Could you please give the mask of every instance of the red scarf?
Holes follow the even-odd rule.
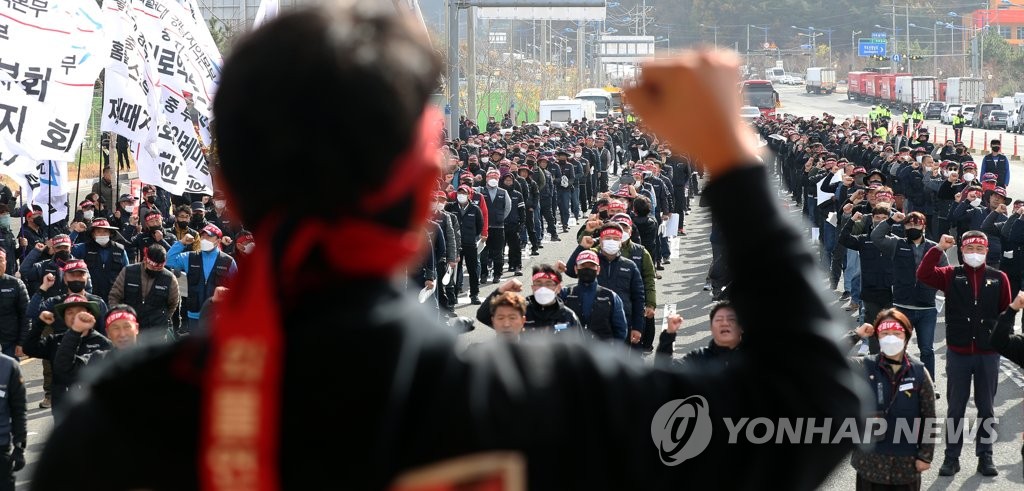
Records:
[[[418,237],[421,225],[427,220],[440,172],[438,155],[441,115],[435,108],[427,107],[420,118],[410,149],[396,160],[389,180],[380,188],[363,199],[359,211],[369,215],[395,205],[405,197],[414,196],[408,230],[393,229],[364,219],[348,218],[338,223],[329,223],[323,220],[305,220],[290,237],[280,269],[274,270],[275,258],[268,247],[261,247],[242,259],[238,274],[232,279],[230,294],[217,305],[218,314],[211,330],[211,353],[203,384],[203,410],[201,427],[200,480],[202,490],[272,491],[280,488],[279,461],[283,338],[281,316],[275,292],[279,278],[290,278],[315,249],[320,249],[334,271],[355,276],[389,278],[419,255],[422,242]],[[262,237],[273,237],[282,221],[269,220],[259,231]]]

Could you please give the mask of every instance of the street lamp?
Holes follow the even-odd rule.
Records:
[[[810,38],[812,49],[812,58],[811,65],[814,66],[816,65],[816,37],[825,34],[825,32],[815,32],[814,27],[810,27],[805,29],[794,26],[790,27],[797,30],[806,31],[810,33],[798,33],[798,35],[804,36]]]
[[[714,44],[717,50],[718,43],[717,45],[717,37],[719,26],[710,26],[703,24],[698,25],[702,28],[713,29],[714,31]]]
[[[937,62],[938,58],[937,45],[937,34],[938,28],[936,27],[931,28],[917,25],[911,22],[908,26],[928,30],[933,32],[933,58],[934,62],[933,66],[933,70],[936,74],[938,73]],[[937,21],[935,25],[941,25],[941,22]]]
[[[765,47],[764,49],[767,49],[768,41],[768,33],[769,25],[762,26],[752,25],[747,24],[747,51],[749,54],[750,48],[750,29],[751,27],[762,30],[764,31],[765,35],[764,43]]]

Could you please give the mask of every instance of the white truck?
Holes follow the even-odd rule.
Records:
[[[896,101],[897,105],[902,107],[906,110],[912,110],[921,104],[937,99],[937,86],[935,77],[907,76],[897,76],[895,79]]]
[[[586,118],[590,120],[596,119],[596,107],[593,101],[575,99],[571,99],[565,96],[562,96],[555,100],[541,100],[539,106],[539,121],[543,122],[545,121],[569,123]]]
[[[983,80],[979,78],[959,77],[951,77],[947,79],[946,100],[947,104],[959,104],[963,106],[975,105],[984,101],[985,95],[985,85]]]
[[[807,69],[805,80],[805,89],[807,93],[813,92],[819,94],[830,94],[835,91],[836,83],[836,73],[835,69],[827,67],[811,67]]]
[[[599,119],[606,119],[611,111],[612,107],[612,95],[607,91],[601,88],[585,88],[575,95],[575,99],[592,101],[595,105],[596,109],[596,117]],[[593,118],[588,118],[588,120]]]

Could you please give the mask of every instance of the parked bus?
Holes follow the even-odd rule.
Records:
[[[739,83],[744,105],[758,107],[763,117],[774,117],[776,110],[780,105],[779,93],[773,87],[772,82],[765,80],[749,80]]]

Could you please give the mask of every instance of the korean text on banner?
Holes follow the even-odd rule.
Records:
[[[90,111],[94,84],[99,73],[106,65],[109,40],[105,33],[99,6],[91,0],[69,0],[64,2],[42,1],[30,2],[10,2],[0,13],[0,141],[7,150],[37,160],[73,161],[75,152],[84,139]]]

